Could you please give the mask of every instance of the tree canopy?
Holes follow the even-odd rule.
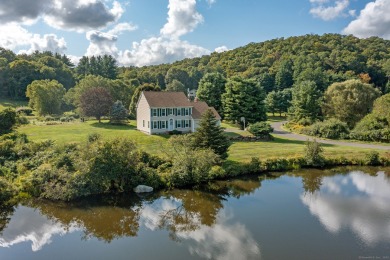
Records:
[[[333,117],[347,123],[349,126],[353,126],[366,115],[371,111],[374,100],[380,96],[380,91],[376,89],[369,84],[363,83],[359,80],[350,80],[333,84],[324,92],[324,102],[322,107],[325,115],[328,117]]]
[[[29,86],[28,84],[26,95],[29,99],[29,106],[33,108],[37,111],[39,115],[44,115],[61,114],[61,106],[63,102],[63,98],[66,92],[66,91],[62,84],[55,80],[34,80]]]

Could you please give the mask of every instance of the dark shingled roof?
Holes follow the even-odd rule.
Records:
[[[144,91],[143,93],[150,107],[191,107],[192,103],[188,100],[184,92],[164,92],[148,91]]]
[[[213,112],[216,118],[220,120],[221,118],[217,111],[213,107],[209,107],[206,102],[200,101],[190,102],[187,98],[184,92],[166,92],[146,91],[142,91],[150,107],[193,107],[192,117],[195,119],[200,119],[203,113],[207,111],[207,109],[211,109]]]
[[[216,111],[214,107],[209,107],[206,102],[200,101],[196,101],[198,102],[191,102],[192,106],[193,104],[193,108],[192,117],[195,119],[200,119],[203,113],[204,113],[209,109],[211,109],[214,114],[215,118],[220,120],[221,118],[217,111]]]

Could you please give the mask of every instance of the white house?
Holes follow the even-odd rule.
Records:
[[[143,91],[141,94],[137,104],[137,129],[149,134],[156,134],[167,133],[165,132],[176,130],[184,132],[195,132],[199,124],[199,122],[203,113],[210,109],[212,110],[219,124],[220,124],[221,118],[217,111],[213,107],[209,107],[205,102],[197,101],[189,101],[185,94],[182,92],[167,92]]]

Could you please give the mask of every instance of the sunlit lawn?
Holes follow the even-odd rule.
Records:
[[[136,122],[132,121],[126,125],[112,125],[105,121],[99,123],[95,120],[84,122],[80,122],[64,123],[56,125],[29,125],[18,128],[19,132],[24,133],[28,136],[30,140],[37,141],[47,140],[50,139],[55,141],[59,144],[62,144],[72,142],[82,142],[86,141],[89,135],[93,133],[99,133],[103,138],[126,137],[130,138],[133,140],[142,148],[149,152],[154,153],[161,150],[161,144],[165,142],[167,138],[167,136],[148,135],[136,130]]]
[[[128,137],[138,143],[139,147],[150,153],[157,154],[162,152],[161,146],[165,143],[169,136],[158,136],[156,135],[150,136],[136,130],[135,121],[131,121],[129,124],[120,126],[116,125],[111,125],[107,122],[99,123],[95,120],[84,122],[65,123],[57,125],[31,125],[23,126],[18,129],[19,132],[27,134],[30,140],[39,141],[50,139],[55,141],[60,144],[71,142],[82,142],[86,141],[89,134],[94,133],[99,133],[103,138]],[[229,159],[239,161],[248,161],[253,157],[258,157],[262,159],[281,157],[284,158],[298,156],[303,154],[304,146],[305,142],[276,138],[272,141],[256,142],[234,142],[230,148],[229,153]],[[364,156],[364,152],[371,150],[362,148],[328,145],[324,145],[325,153],[326,156],[345,156],[350,158],[354,157],[359,158]],[[226,133],[229,135],[246,135],[249,133],[237,130],[237,132]]]

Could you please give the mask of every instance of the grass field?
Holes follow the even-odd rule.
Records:
[[[164,135],[160,136],[155,135],[151,136],[135,130],[135,121],[131,121],[128,125],[119,126],[115,125],[111,125],[106,122],[100,123],[94,120],[82,123],[81,122],[65,123],[57,125],[29,125],[18,128],[19,132],[27,134],[30,140],[39,141],[50,139],[55,141],[59,144],[71,142],[81,142],[86,141],[89,134],[94,133],[99,133],[105,138],[124,137],[128,137],[135,141],[142,149],[153,154],[158,154],[162,151],[161,147],[169,137]],[[298,156],[303,154],[304,146],[304,142],[299,141],[276,138],[272,141],[256,142],[234,142],[230,148],[229,155],[229,160],[242,161],[248,161],[253,157],[258,157],[261,159]],[[325,155],[330,157],[337,156],[344,156],[352,158],[361,158],[369,149],[342,146],[328,145],[324,145]],[[246,135],[249,133],[236,129],[238,132],[228,132],[228,136],[241,134]]]
[[[154,154],[158,154],[162,151],[161,147],[169,137],[164,135],[160,136],[155,135],[150,136],[136,130],[136,121],[131,121],[126,125],[111,125],[106,122],[100,123],[94,120],[82,123],[78,121],[70,123],[60,123],[56,125],[37,125],[31,124],[19,127],[17,131],[27,134],[30,140],[39,141],[51,139],[55,141],[59,144],[63,144],[71,142],[84,142],[91,133],[97,133],[101,135],[105,138],[124,137],[128,137],[137,142],[138,146],[148,152]],[[261,159],[284,157],[283,158],[302,155],[304,150],[304,142],[279,138],[275,138],[273,141],[255,142],[234,142],[230,148],[229,153],[229,159],[237,161],[248,161],[253,157],[258,157]],[[342,146],[328,145],[323,145],[325,155],[330,157],[343,156],[351,158],[362,158],[369,149]],[[222,123],[222,127],[227,128],[227,136],[236,136],[240,135],[244,136],[251,135],[247,131],[239,130],[235,125]],[[0,98],[0,110],[9,107],[25,106],[28,102],[4,100]],[[285,118],[276,116],[272,117],[270,114],[268,121],[272,122],[285,120]]]

